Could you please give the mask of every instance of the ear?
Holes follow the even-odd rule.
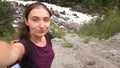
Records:
[[[25,23],[28,27],[28,22],[25,18],[24,21],[25,19]]]

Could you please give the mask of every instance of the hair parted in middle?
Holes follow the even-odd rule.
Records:
[[[21,38],[19,39],[24,38],[29,39],[30,35],[29,32],[30,32],[29,28],[25,23],[25,19],[28,20],[28,17],[31,10],[35,8],[40,6],[41,7],[42,7],[47,10],[51,18],[52,15],[50,11],[47,7],[47,6],[40,2],[35,2],[37,3],[33,3],[27,6],[25,11],[24,14],[24,19],[22,23],[21,22],[18,28],[18,38]]]

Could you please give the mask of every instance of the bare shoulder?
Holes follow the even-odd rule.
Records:
[[[11,46],[14,54],[18,55],[16,56],[18,59],[19,60],[22,58],[25,52],[25,50],[23,44],[19,42],[15,43],[12,45]]]
[[[0,41],[0,66],[6,66],[10,65],[14,63],[18,60],[19,60],[23,57],[24,53],[25,52],[24,47],[22,43],[15,43],[12,45],[11,45],[8,43],[4,41]],[[8,57],[9,57],[9,58],[8,59]]]

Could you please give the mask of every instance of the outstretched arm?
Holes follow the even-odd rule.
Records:
[[[9,45],[11,44],[1,41],[0,42],[0,68],[6,66],[8,66],[16,62],[16,61],[21,59],[24,53],[24,48],[22,44],[20,43],[16,43],[11,46]]]

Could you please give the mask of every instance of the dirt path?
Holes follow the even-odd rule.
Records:
[[[116,48],[109,44],[110,45],[107,45],[108,43],[109,42],[96,40],[94,39],[89,41],[89,43],[85,43],[83,38],[81,38],[76,35],[71,34],[67,34],[65,37],[67,41],[70,41],[68,42],[73,43],[73,47],[71,48],[66,48],[62,47],[62,43],[65,42],[61,39],[56,38],[52,40],[53,46],[55,53],[55,58],[52,65],[52,68],[120,68],[120,52],[118,52],[120,50],[120,46],[118,49],[118,44],[116,44],[117,47]],[[111,50],[117,51],[117,53],[114,54],[114,53],[111,53],[110,49]],[[115,55],[113,56],[112,54],[113,54]],[[107,51],[109,52],[106,52]]]

